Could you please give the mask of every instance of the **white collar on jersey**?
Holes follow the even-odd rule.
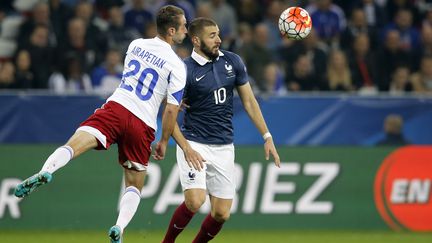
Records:
[[[193,50],[191,56],[196,62],[202,66],[203,66],[208,63],[212,61],[200,55],[196,52],[194,51],[196,50]],[[219,49],[219,56],[224,56],[224,55]]]

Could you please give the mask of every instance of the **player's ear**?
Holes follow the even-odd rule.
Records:
[[[193,45],[199,47],[201,43],[200,44],[200,40],[198,36],[194,36],[193,35],[192,40]]]
[[[169,36],[173,36],[175,34],[176,30],[174,27],[169,27],[171,28],[168,28],[167,32]]]

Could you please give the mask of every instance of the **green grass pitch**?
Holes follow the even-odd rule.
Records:
[[[428,243],[432,242],[432,233],[408,233],[365,231],[356,231],[352,232],[346,231],[258,231],[239,231],[225,230],[211,242],[214,243],[300,243],[401,243]],[[23,230],[18,231],[0,230],[0,241],[3,243],[19,243],[23,242],[42,243],[80,243],[84,242],[99,243],[105,243],[109,242],[106,232],[100,231],[37,231],[31,230],[27,231]],[[160,231],[127,231],[124,238],[125,243],[161,242],[164,232]],[[177,243],[190,243],[195,235],[195,231],[191,230],[182,233],[178,238]]]

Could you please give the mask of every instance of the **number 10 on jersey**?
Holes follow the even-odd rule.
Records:
[[[225,102],[226,100],[226,90],[223,86],[222,88],[215,90],[214,91],[215,104],[221,104]]]

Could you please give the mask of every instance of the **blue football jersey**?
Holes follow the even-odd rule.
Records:
[[[233,142],[233,127],[232,123],[233,111],[233,102],[234,88],[248,83],[246,68],[242,60],[237,54],[226,51],[220,51],[219,56],[216,60],[210,61],[197,54],[196,52],[192,52],[192,56],[184,60],[187,67],[187,79],[184,94],[185,103],[191,107],[186,110],[181,130],[186,139],[205,144],[229,144]]]

